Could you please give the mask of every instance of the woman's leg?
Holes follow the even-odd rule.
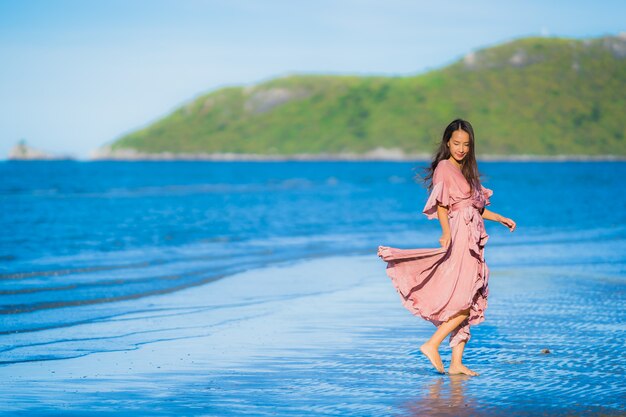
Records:
[[[459,313],[440,325],[430,339],[420,347],[420,351],[425,355],[426,355],[433,365],[440,373],[444,373],[445,370],[438,351],[439,346],[446,336],[461,324],[469,315],[469,309]]]
[[[452,357],[451,362],[448,373],[452,375],[453,374],[464,374],[472,376],[480,375],[477,372],[473,371],[462,364],[462,359],[464,348],[467,342],[463,341],[460,342],[452,348]]]
[[[465,346],[471,337],[470,330],[469,319],[468,318],[450,333],[450,345],[452,349],[452,357],[448,373],[451,374],[464,374],[474,376],[479,375],[462,364],[462,358]]]

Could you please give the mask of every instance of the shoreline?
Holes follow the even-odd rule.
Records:
[[[427,162],[431,160],[431,154],[409,154],[400,156],[356,154],[310,154],[276,155],[223,153],[205,154],[185,154],[160,153],[156,154],[114,155],[86,158],[60,158],[56,157],[44,158],[7,158],[0,161],[5,162],[53,161],[60,162],[72,161],[77,162],[261,162],[394,162],[402,163],[409,162]],[[597,161],[612,162],[626,162],[626,155],[581,155],[571,154],[549,155],[537,155],[527,154],[505,155],[485,154],[477,157],[477,161],[494,162],[593,162]]]
[[[170,161],[241,162],[400,162],[426,162],[431,160],[433,154],[426,152],[408,153],[399,148],[392,148],[378,147],[365,152],[313,153],[275,154],[224,152],[195,152],[189,153],[167,152],[142,152],[131,148],[125,149],[112,149],[108,144],[92,151],[87,157],[76,157],[68,154],[60,155],[32,150],[28,152],[11,152],[4,161],[75,161],[79,162],[120,161],[127,162]],[[477,161],[510,162],[550,162],[587,161],[612,161],[621,162],[626,161],[626,155],[602,154],[598,155],[580,154],[559,154],[553,155],[531,154],[491,154],[485,153],[477,156]]]
[[[183,160],[198,161],[257,161],[261,162],[306,161],[319,162],[323,161],[364,162],[374,161],[387,162],[399,162],[430,161],[433,154],[426,152],[408,153],[399,148],[392,148],[378,147],[362,153],[349,152],[329,153],[260,154],[256,153],[214,152],[181,153],[167,152],[151,153],[141,152],[134,149],[112,149],[108,145],[93,151],[89,160],[165,161],[179,161]],[[626,155],[621,156],[615,155],[588,155],[570,154],[548,155],[518,154],[510,155],[484,154],[476,159],[488,161],[546,161],[591,160],[617,160],[626,161]]]

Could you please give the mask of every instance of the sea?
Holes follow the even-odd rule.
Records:
[[[104,351],[124,350],[129,342],[123,338],[67,344],[57,348],[47,330],[62,329],[134,312],[149,297],[213,283],[241,272],[272,265],[326,257],[376,255],[377,245],[411,248],[436,247],[440,229],[437,221],[430,221],[421,213],[428,194],[420,180],[427,162],[405,162],[242,162],[2,161],[0,165],[0,366],[29,362],[67,359]],[[482,185],[494,191],[489,209],[517,221],[515,233],[494,222],[487,222],[489,240],[485,256],[492,270],[522,267],[557,267],[605,284],[603,292],[593,294],[604,307],[614,299],[616,311],[624,312],[626,273],[626,161],[527,161],[511,162],[479,161]],[[626,318],[621,314],[607,318],[608,334],[624,336]],[[612,345],[613,364],[624,370],[624,342]],[[626,398],[619,387],[604,394],[610,397]]]

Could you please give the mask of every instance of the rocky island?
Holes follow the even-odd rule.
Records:
[[[27,144],[25,140],[20,140],[10,151],[8,155],[8,160],[72,160],[75,158],[69,155],[59,154],[55,154],[37,149],[32,147]]]

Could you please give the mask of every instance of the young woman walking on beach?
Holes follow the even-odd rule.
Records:
[[[452,349],[452,356],[448,374],[479,375],[461,363],[465,345],[470,338],[470,326],[484,321],[484,314],[487,304],[489,271],[484,258],[484,247],[488,238],[484,225],[483,219],[499,222],[514,232],[516,224],[513,220],[486,209],[493,192],[481,185],[474,150],[474,133],[471,124],[465,120],[457,119],[450,123],[444,131],[442,140],[425,177],[430,194],[422,213],[430,219],[438,218],[442,227],[441,248],[425,249],[400,249],[379,245],[378,254],[387,264],[387,272],[399,294],[403,304],[412,314],[418,315],[436,325],[437,329],[428,341],[421,346],[420,350],[440,373],[445,372],[439,352],[440,343],[450,334],[449,344]]]

